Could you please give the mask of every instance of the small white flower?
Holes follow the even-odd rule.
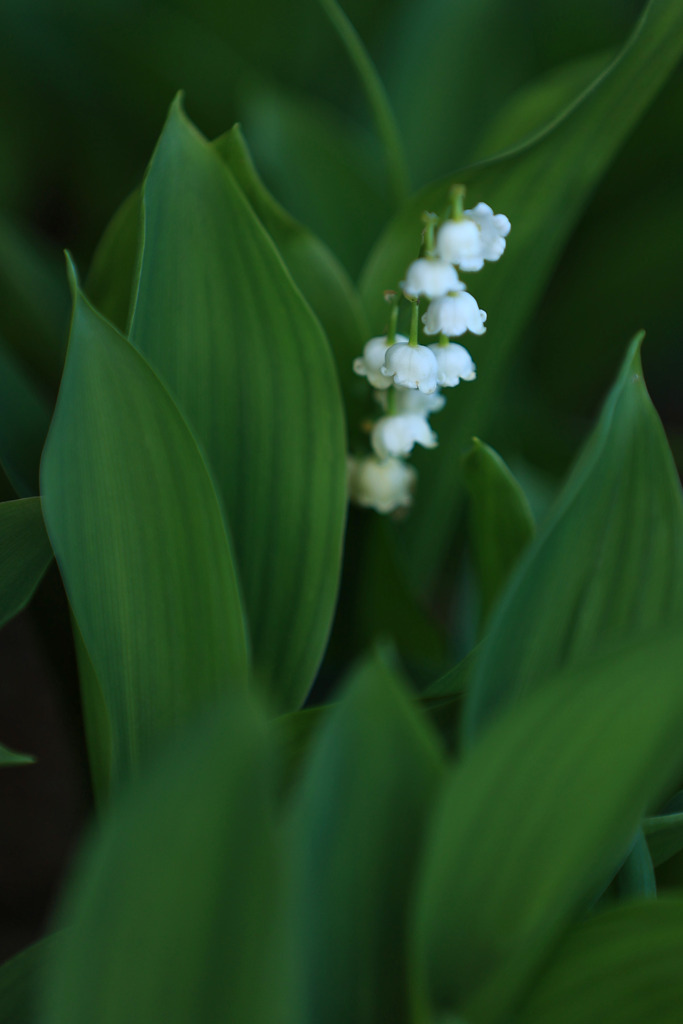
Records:
[[[422,295],[432,299],[465,288],[454,267],[449,263],[441,259],[421,258],[410,264],[406,273],[406,280],[401,283],[401,287],[406,295],[415,298]]]
[[[506,239],[511,227],[509,219],[503,214],[494,214],[492,209],[487,204],[480,202],[471,210],[466,210],[460,220],[447,220],[437,232],[436,249],[442,259],[457,265],[464,271],[479,271],[483,266],[485,261],[498,261],[506,248]]]
[[[460,380],[471,381],[476,378],[476,367],[468,350],[458,343],[449,343],[445,345],[434,344],[430,346],[435,355],[438,365],[437,381],[441,387],[453,387],[458,385]]]
[[[417,388],[425,394],[431,394],[436,390],[437,384],[436,378],[437,368],[436,358],[427,346],[415,345],[392,345],[386,352],[385,363],[381,371],[385,377],[398,386],[409,388]]]
[[[372,508],[381,513],[389,513],[401,507],[408,507],[412,502],[412,494],[417,476],[415,469],[396,457],[380,461],[374,454],[362,459],[348,458],[348,472],[349,492],[352,501],[361,506]]]
[[[459,336],[468,331],[481,336],[486,330],[484,324],[487,318],[486,312],[480,309],[476,301],[472,295],[466,292],[462,292],[454,296],[446,296],[432,301],[422,319],[426,335],[443,334],[447,337]]]
[[[375,423],[371,433],[371,442],[373,449],[379,458],[385,459],[391,456],[404,456],[411,452],[416,443],[426,448],[434,448],[438,442],[437,435],[433,432],[425,418],[415,413],[402,414],[384,416]]]
[[[394,390],[395,400],[395,414],[415,414],[426,417],[441,410],[446,402],[445,396],[438,390],[431,394],[424,394],[416,389],[408,389],[397,386]],[[384,390],[375,392],[375,399],[386,413],[388,407],[387,397],[388,392]]]
[[[391,380],[381,373],[388,347],[387,336],[371,338],[364,346],[363,355],[355,359],[353,363],[353,369],[356,374],[367,378],[372,387],[380,389],[385,389],[391,386]],[[398,333],[395,337],[395,345],[408,344],[408,338]]]
[[[483,259],[481,255],[481,234],[477,225],[470,220],[464,218],[459,220],[447,220],[437,232],[436,249],[440,257],[447,262],[456,264],[463,270],[479,270],[483,265]]]

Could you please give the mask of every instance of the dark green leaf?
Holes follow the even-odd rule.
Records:
[[[406,956],[407,918],[423,831],[441,776],[441,757],[435,741],[418,711],[381,661],[375,658],[359,666],[340,703],[329,710],[306,763],[305,773],[294,799],[292,824],[295,862],[294,891],[302,935],[309,1020],[337,1024],[412,1020],[413,978]]]
[[[515,1017],[517,1024],[627,1024],[679,1024],[683,1002],[683,900],[669,898],[621,907],[593,916],[573,930],[559,947],[548,967]]]
[[[291,938],[287,933],[282,902],[282,880],[273,815],[269,757],[265,728],[248,705],[246,694],[234,692],[231,699],[217,703],[188,734],[183,734],[137,785],[112,807],[80,865],[61,915],[72,923],[50,965],[43,1024],[181,1024],[229,1021],[233,1024],[294,1024],[301,1019],[292,995]]]
[[[470,495],[470,524],[469,533],[482,599],[481,622],[485,621],[520,555],[534,536],[534,520],[524,492],[501,457],[489,446],[475,437],[472,448],[463,461],[464,479]]]
[[[635,339],[597,425],[537,540],[531,545],[496,610],[476,668],[468,698],[465,721],[466,735],[470,739],[504,707],[562,666],[577,663],[601,649],[650,634],[669,623],[679,623],[683,614],[683,505],[679,480],[663,430],[644,385],[639,351],[640,339]]]
[[[45,519],[72,608],[103,693],[110,722],[114,780],[136,769],[157,742],[215,693],[245,686],[247,666],[243,616],[231,549],[219,501],[197,444],[170,398],[141,356],[94,310],[74,284],[74,311],[65,374],[40,470]],[[94,740],[106,749],[108,734]]]
[[[37,1024],[38,1016],[39,993],[42,985],[41,975],[47,956],[53,953],[61,939],[57,936],[52,936],[33,944],[0,966],[0,1023],[5,1024]]]
[[[38,473],[40,458],[50,420],[50,411],[46,400],[29,376],[2,341],[0,341],[0,462],[20,498],[38,494]]]
[[[649,897],[656,898],[657,888],[653,861],[642,828],[639,828],[633,846],[619,872],[617,878],[620,898]]]
[[[656,867],[683,850],[683,811],[648,817],[643,823],[643,829],[653,861]]]
[[[400,526],[402,552],[415,578],[427,585],[439,570],[451,541],[454,516],[461,497],[461,476],[452,470],[462,448],[472,433],[484,433],[497,401],[509,362],[522,336],[522,330],[584,205],[612,157],[677,63],[683,47],[683,6],[675,0],[652,0],[622,53],[565,114],[529,143],[498,158],[457,173],[457,179],[468,186],[467,205],[483,200],[510,217],[513,226],[503,260],[484,269],[471,283],[477,299],[488,312],[486,339],[471,346],[479,371],[477,383],[466,388],[441,414],[439,450],[419,458],[420,490],[410,521]],[[453,175],[417,194],[382,235],[363,274],[362,291],[372,326],[379,328],[384,321],[383,291],[396,286],[418,249],[422,210],[446,210],[448,189],[454,180]]]
[[[125,334],[128,329],[136,268],[142,215],[140,190],[136,190],[121,205],[107,227],[96,249],[85,285],[87,295],[99,312]]]
[[[30,755],[22,754],[14,751],[0,744],[0,766],[16,766],[34,763],[35,758]]]
[[[276,710],[291,710],[303,702],[323,652],[336,599],[346,505],[346,461],[341,397],[327,340],[282,263],[274,247],[220,158],[187,120],[175,102],[145,180],[143,199],[143,250],[130,338],[167,384],[204,449],[228,514],[252,636],[256,672],[269,692]]]
[[[680,736],[683,725],[683,638],[678,631],[572,671],[541,687],[496,722],[453,772],[437,814],[426,857],[417,920],[418,949],[428,995],[434,1011],[456,1010],[479,1024],[503,1021],[546,953],[579,910],[589,908],[627,853],[644,811],[655,802],[683,760]]]
[[[45,531],[39,498],[25,498],[19,500],[0,503],[0,627],[19,612],[28,603],[50,562],[52,551]]]

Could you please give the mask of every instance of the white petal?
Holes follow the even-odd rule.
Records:
[[[450,343],[444,346],[437,344],[430,346],[435,355],[438,365],[437,379],[441,387],[453,387],[458,385],[461,380],[470,381],[476,379],[476,367],[467,349],[456,343]]]
[[[381,513],[388,513],[411,504],[413,491],[417,475],[414,468],[395,458],[380,460],[373,455],[361,459],[350,459],[351,467],[349,474],[349,488],[351,500],[362,506],[372,508]]]
[[[456,264],[462,269],[471,269],[471,264],[475,263],[481,258],[481,236],[478,226],[471,220],[464,218],[458,221],[452,220],[445,221],[437,233],[436,249],[440,257],[447,262]]]
[[[363,355],[355,359],[353,363],[353,369],[356,374],[366,377],[372,386],[379,389],[384,389],[391,386],[391,382],[381,372],[388,348],[386,336],[371,338],[364,346]],[[408,344],[408,338],[398,333],[395,337],[395,345]]]
[[[415,444],[419,444],[427,448],[435,447],[437,443],[437,436],[431,429],[426,419],[419,415],[412,413],[385,416],[376,422],[371,433],[371,442],[374,452],[381,458],[386,458],[392,456],[404,456],[411,452]]]
[[[465,287],[460,280],[454,267],[449,263],[441,259],[420,258],[409,265],[406,275],[406,280],[401,283],[401,287],[405,294],[412,297],[425,296],[429,298],[434,298],[463,289]]]
[[[477,302],[471,294],[466,292],[461,292],[454,296],[447,296],[439,299],[433,300],[422,318],[426,335],[444,334],[447,338],[461,335],[467,331],[480,335],[487,330],[484,326],[487,316],[485,312],[479,308]]]

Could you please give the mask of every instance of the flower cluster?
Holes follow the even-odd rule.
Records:
[[[403,296],[412,306],[409,338],[397,332],[400,296],[388,292],[393,307],[387,334],[370,339],[353,365],[354,371],[367,379],[384,414],[368,429],[373,454],[349,458],[349,488],[352,501],[385,514],[410,505],[416,481],[416,470],[404,461],[416,444],[433,449],[439,443],[428,418],[446,404],[442,390],[476,379],[476,367],[467,348],[451,340],[467,333],[484,335],[487,316],[458,274],[480,270],[485,263],[499,260],[505,249],[511,221],[480,201],[472,210],[463,210],[464,188],[456,185],[452,190],[452,215],[441,223],[435,214],[425,214],[424,254],[410,264],[400,285]],[[421,300],[429,300],[421,321],[424,336],[438,336],[438,341],[427,345],[419,342]]]

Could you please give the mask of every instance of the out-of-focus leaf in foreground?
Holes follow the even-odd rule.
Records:
[[[171,746],[138,784],[113,806],[81,862],[61,914],[70,924],[51,960],[42,1020],[46,1024],[127,1024],[187,1024],[191,1021],[229,1021],[235,1024],[294,1024],[302,1018],[293,1002],[289,958],[293,943],[285,928],[281,873],[273,814],[269,756],[265,728],[241,692],[223,700]]]
[[[661,423],[646,391],[640,359],[640,339],[634,340],[597,425],[543,529],[522,560],[494,614],[475,671],[466,706],[465,730],[469,740],[505,707],[563,666],[582,662],[596,652],[629,639],[635,640],[683,619],[683,504],[679,480]]]
[[[187,119],[175,101],[150,166],[143,189],[143,246],[130,338],[167,385],[205,451],[227,512],[251,633],[256,674],[271,697],[275,710],[293,710],[305,699],[324,649],[337,592],[346,508],[346,457],[341,396],[327,339],[284,266],[274,246],[217,153]]]
[[[40,471],[45,520],[73,611],[101,687],[110,720],[114,779],[133,771],[160,739],[215,693],[246,685],[247,657],[242,609],[233,559],[219,500],[195,439],[158,379],[136,350],[93,309],[74,282],[74,312],[64,376]],[[107,745],[109,738],[89,736],[90,744]]]
[[[42,974],[47,956],[51,954],[61,940],[59,936],[50,936],[33,944],[0,966],[0,1021],[4,1024],[36,1024],[42,983]]]
[[[532,987],[530,996],[514,1017],[518,1024],[578,1024],[611,1024],[642,1024],[647,1021],[659,1024],[679,1024],[683,1002],[683,900],[671,897],[655,902],[635,903],[592,916],[569,933],[555,953],[546,970]]]
[[[612,64],[560,118],[530,142],[495,159],[457,173],[457,180],[468,186],[467,206],[483,201],[511,217],[512,229],[503,259],[476,275],[476,298],[488,314],[486,338],[472,347],[479,370],[478,379],[441,413],[439,450],[419,459],[420,491],[410,520],[400,526],[402,549],[416,579],[426,585],[439,570],[451,541],[453,517],[461,496],[461,476],[453,470],[461,450],[473,433],[483,434],[505,377],[505,369],[563,245],[596,184],[618,148],[678,62],[683,46],[683,6],[676,0],[651,0],[626,46]],[[379,239],[364,272],[361,291],[373,326],[380,327],[385,317],[382,298],[385,289],[395,287],[417,250],[422,210],[446,210],[448,190],[455,178],[451,176],[415,195]]]
[[[30,755],[22,754],[10,749],[0,743],[0,767],[8,767],[24,765],[34,763],[34,758]]]
[[[549,950],[577,912],[590,906],[627,853],[644,811],[656,801],[683,761],[680,736],[683,725],[683,637],[676,631],[551,680],[500,718],[454,770],[438,809],[426,856],[417,921],[418,949],[430,1002],[436,1011],[456,1011],[480,1024],[504,1021]]]
[[[481,620],[485,621],[518,558],[534,536],[534,520],[524,492],[501,457],[492,448],[475,438],[472,447],[463,460],[464,479],[470,495],[469,533],[482,599]]]
[[[376,656],[357,668],[342,700],[329,712],[310,751],[294,801],[292,827],[295,862],[294,892],[302,936],[308,1006],[306,1020],[343,1024],[351,1020],[363,1024],[385,1019],[407,1024],[412,1019],[413,977],[406,957],[408,916],[423,831],[442,775],[441,755],[435,737],[386,665]]]
[[[0,627],[17,614],[29,601],[52,558],[52,551],[43,522],[40,499],[36,497],[0,503]]]

